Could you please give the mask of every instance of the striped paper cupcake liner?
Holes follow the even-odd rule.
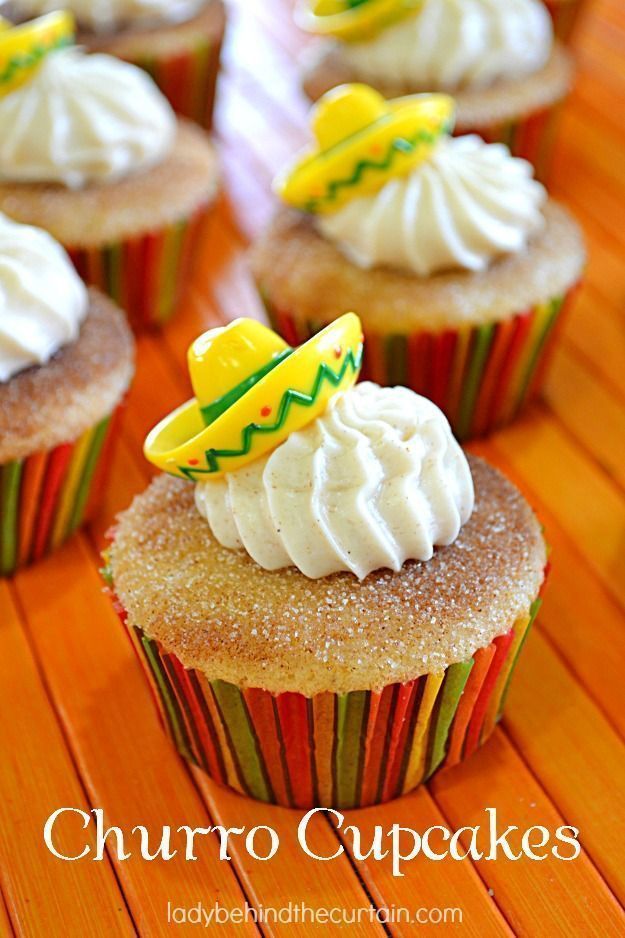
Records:
[[[7,576],[20,567],[40,559],[66,541],[81,524],[90,518],[102,489],[110,463],[111,448],[116,435],[116,425],[120,410],[101,421],[73,442],[60,445],[51,450],[34,454],[22,460],[0,464],[0,575]]]
[[[135,331],[161,327],[170,320],[178,305],[190,269],[197,232],[207,212],[207,206],[202,206],[192,216],[160,229],[115,243],[89,248],[66,248],[79,274],[86,283],[98,287],[126,311],[130,324]]]
[[[379,692],[325,693],[309,698],[296,693],[273,694],[260,689],[242,689],[228,682],[207,680],[200,671],[185,668],[178,659],[138,629],[126,628],[149,680],[166,729],[181,755],[207,772],[215,781],[253,798],[290,807],[307,808],[315,806],[358,807],[390,800],[416,788],[438,771],[466,760],[490,735],[501,717],[513,670],[540,603],[538,599],[510,631],[476,653],[472,659],[404,684],[391,684]],[[117,604],[118,612],[125,626],[125,611]]]
[[[127,57],[128,61],[149,73],[176,113],[192,120],[209,130],[212,126],[216,87],[220,63],[222,36],[214,38],[203,36],[198,33],[195,37],[193,44],[173,55],[158,55]]]
[[[480,135],[487,143],[503,143],[508,147],[513,155],[527,160],[534,166],[536,178],[543,182],[547,180],[555,141],[560,105],[555,106],[528,115],[520,120],[478,127],[458,126],[455,132],[456,136],[474,133]]]
[[[365,331],[365,348],[361,378],[386,386],[403,385],[430,399],[440,407],[448,418],[455,434],[461,440],[485,435],[513,420],[525,405],[540,389],[554,340],[574,291],[570,290],[564,297],[557,297],[500,322],[439,332],[419,331],[408,334]],[[290,312],[278,309],[264,296],[266,311],[273,327],[292,345],[300,344],[324,327],[327,323],[296,319]]]
[[[585,5],[586,0],[544,0],[552,18],[554,25],[554,31],[557,38],[564,42],[569,41],[576,25],[577,20]]]

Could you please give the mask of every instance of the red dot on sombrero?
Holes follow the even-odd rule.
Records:
[[[265,406],[260,410],[261,416],[266,417],[270,415],[273,409],[269,406]]]
[[[377,143],[375,143],[371,145],[370,150],[371,153],[376,155],[380,153],[381,153],[382,149],[381,144]]]
[[[198,459],[188,459],[189,465],[194,466],[198,465],[199,461]]]
[[[334,354],[337,359],[341,357],[343,351],[341,346],[337,346],[334,350]]]

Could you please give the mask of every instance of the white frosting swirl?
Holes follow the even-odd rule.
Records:
[[[32,18],[58,9],[62,6],[73,13],[79,26],[96,33],[109,33],[126,26],[144,27],[162,23],[183,22],[190,19],[206,4],[208,0],[62,0],[9,0],[9,8],[13,15],[21,19]]]
[[[486,144],[479,137],[472,135],[453,139],[444,138],[429,158],[409,175],[391,180],[376,194],[354,199],[335,213],[319,216],[315,220],[320,233],[335,243],[351,261],[362,267],[389,266],[422,276],[429,276],[439,271],[457,269],[476,271],[484,270],[497,256],[522,251],[531,235],[543,228],[544,218],[541,209],[548,197],[544,187],[533,179],[533,169],[528,162],[511,156],[503,144]]]
[[[63,346],[77,338],[81,323],[87,314],[88,304],[87,291],[62,247],[47,233],[37,228],[15,223],[0,213],[0,382],[5,382],[24,368],[45,363]]]
[[[398,572],[406,560],[430,560],[435,545],[450,545],[472,513],[474,498],[472,479],[466,457],[453,437],[447,419],[432,402],[403,387],[383,388],[366,382],[333,397],[326,412],[303,430],[295,433],[269,455],[221,479],[196,484],[196,504],[219,542],[230,549],[245,549],[262,568],[273,570],[294,565],[310,579],[348,570],[362,580],[373,570],[386,567]]]
[[[553,39],[552,22],[541,0],[426,0],[418,13],[389,27],[371,40],[361,43],[342,43],[341,58],[355,70],[360,78],[374,83],[407,85],[414,90],[456,90],[463,87],[482,88],[502,79],[517,79],[540,70],[550,58]]]
[[[176,119],[168,103],[148,76],[140,69],[107,55],[86,55],[74,48],[48,54],[32,80],[0,99],[0,180],[61,183],[71,188],[80,188],[89,184],[113,182],[133,172],[149,168],[164,159],[173,144],[176,128]]]

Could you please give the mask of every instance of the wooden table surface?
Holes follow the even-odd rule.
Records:
[[[147,482],[151,471],[141,454],[142,439],[153,423],[189,395],[183,360],[189,340],[227,317],[260,312],[246,266],[245,249],[272,211],[268,185],[273,172],[305,139],[306,104],[298,90],[296,56],[304,43],[288,16],[288,0],[241,0],[234,4],[216,128],[224,164],[225,190],[203,241],[203,255],[179,315],[163,334],[140,339],[138,368],[112,478],[99,519],[54,556],[0,586],[0,934],[86,936],[192,934],[198,926],[167,924],[167,905],[280,906],[291,900],[314,907],[461,907],[463,926],[421,926],[418,933],[454,931],[468,935],[624,935],[625,886],[625,652],[623,555],[625,551],[625,267],[625,149],[625,6],[621,0],[597,0],[576,39],[580,76],[561,123],[551,187],[583,221],[592,253],[587,279],[555,355],[544,399],[514,426],[473,448],[503,469],[520,485],[543,519],[553,551],[553,572],[539,621],[527,645],[502,727],[473,760],[410,796],[379,808],[349,814],[362,831],[396,822],[421,830],[439,823],[452,828],[479,823],[488,804],[509,824],[579,827],[583,852],[577,861],[411,862],[404,878],[394,878],[388,862],[355,863],[348,851],[330,864],[307,859],[295,843],[300,812],[266,807],[221,789],[179,761],[159,725],[148,689],[98,577],[99,551],[111,520]],[[211,837],[197,862],[105,858],[103,862],[61,862],[44,848],[42,832],[45,819],[60,806],[102,807],[109,822],[128,830],[137,823],[159,832],[163,824],[246,826],[269,823],[281,836],[279,855],[263,864],[236,846],[230,863],[219,860],[217,837]],[[313,839],[327,855],[337,850],[338,833],[319,815]],[[351,925],[353,935],[415,934],[405,925]],[[263,935],[306,934],[329,927],[264,925]],[[258,932],[253,924],[214,929],[225,934]],[[77,827],[65,839],[80,844]]]

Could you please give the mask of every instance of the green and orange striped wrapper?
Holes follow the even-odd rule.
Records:
[[[536,178],[543,182],[547,181],[555,141],[560,105],[557,104],[549,108],[534,112],[518,120],[504,122],[488,126],[481,126],[476,128],[465,126],[456,127],[454,136],[461,136],[474,133],[481,137],[488,143],[504,143],[510,150],[512,155],[527,160],[534,166]]]
[[[119,242],[87,248],[65,246],[82,280],[107,294],[126,311],[131,326],[136,332],[164,326],[171,318],[177,307],[190,271],[197,234],[207,214],[209,205],[203,205],[191,216],[157,230],[146,232]]]
[[[18,568],[40,559],[66,541],[77,528],[92,516],[103,487],[110,464],[111,452],[122,407],[95,425],[75,441],[62,444],[49,451],[39,452],[22,459],[0,465],[0,576],[10,575]]]
[[[166,729],[180,753],[221,784],[259,800],[297,808],[328,806],[347,808],[381,803],[409,792],[443,768],[453,766],[468,758],[491,734],[501,716],[514,667],[539,605],[538,599],[510,631],[477,652],[472,659],[406,683],[389,685],[380,691],[360,691],[344,694],[325,693],[309,698],[297,693],[273,694],[261,689],[243,689],[227,682],[207,680],[200,671],[185,668],[177,658],[138,629],[126,628],[149,680]],[[117,612],[126,627],[126,613],[116,601]]]
[[[554,298],[499,322],[434,332],[423,330],[407,333],[365,331],[364,358],[361,379],[373,381],[384,386],[404,385],[435,402],[447,416],[457,438],[461,440],[485,435],[513,420],[525,405],[540,389],[551,350],[564,313],[574,293],[572,289],[563,297]],[[292,345],[300,345],[327,323],[298,319],[286,310],[278,309],[264,296],[266,310],[273,327]]]
[[[192,120],[209,130],[212,126],[217,81],[220,64],[222,37],[212,38],[197,34],[193,43],[174,55],[159,55],[128,58],[130,62],[148,72],[167,99],[176,113]]]
[[[577,22],[578,18],[586,4],[586,0],[544,0],[552,18],[554,25],[554,31],[557,38],[564,42],[568,42],[570,39]]]

